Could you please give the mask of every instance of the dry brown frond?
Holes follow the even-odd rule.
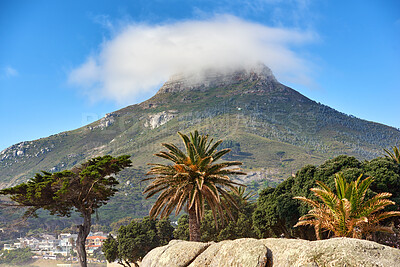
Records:
[[[312,209],[305,215],[299,218],[299,222],[294,227],[305,225],[313,225],[318,239],[322,230],[330,231],[337,237],[351,237],[360,238],[375,231],[389,231],[388,227],[379,226],[380,221],[393,216],[400,216],[400,211],[384,212],[380,212],[387,206],[395,203],[388,199],[391,195],[390,193],[381,193],[368,200],[364,199],[365,193],[369,186],[373,180],[369,177],[360,182],[361,175],[356,182],[347,183],[342,175],[336,175],[335,181],[337,190],[340,190],[341,198],[334,194],[326,185],[321,182],[317,183],[322,187],[309,189],[322,201],[321,203],[302,197],[294,197],[312,206]]]

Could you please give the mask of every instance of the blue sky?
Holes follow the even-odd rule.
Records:
[[[400,128],[399,110],[400,88],[400,2],[396,0],[340,1],[284,0],[224,1],[193,0],[189,1],[129,1],[125,0],[113,1],[100,0],[92,1],[40,1],[5,0],[0,2],[0,150],[18,142],[36,139],[80,127],[126,105],[141,102],[156,92],[160,85],[170,74],[188,66],[194,66],[193,71],[208,64],[228,65],[257,57],[271,68],[281,82],[292,87],[312,99],[354,116]]]

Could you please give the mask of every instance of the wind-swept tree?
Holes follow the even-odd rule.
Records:
[[[361,181],[362,175],[359,176],[357,180],[347,183],[344,177],[341,173],[337,173],[335,179],[336,194],[326,185],[323,182],[317,181],[319,188],[313,188],[309,189],[323,202],[319,202],[303,197],[294,197],[305,202],[313,208],[305,215],[300,217],[299,221],[294,227],[305,225],[310,225],[314,226],[317,238],[321,240],[321,235],[322,231],[330,231],[336,237],[343,237],[362,238],[374,232],[380,231],[385,232],[393,232],[390,227],[380,226],[380,222],[387,218],[395,216],[400,216],[400,212],[396,211],[382,212],[386,206],[396,204],[388,198],[393,194],[389,193],[380,193],[369,199],[365,199],[366,192],[373,181],[373,177],[368,177]]]
[[[186,154],[175,145],[167,143],[161,144],[169,151],[162,151],[154,155],[172,161],[172,165],[160,164],[149,164],[153,166],[147,174],[155,176],[143,180],[152,180],[151,184],[144,191],[148,198],[158,193],[161,193],[150,211],[150,216],[154,218],[160,215],[161,218],[169,216],[174,209],[177,215],[185,206],[189,216],[189,232],[191,241],[200,241],[201,237],[200,228],[201,221],[204,215],[204,208],[206,201],[212,211],[215,220],[217,223],[217,214],[225,218],[224,209],[231,217],[230,208],[237,207],[235,199],[227,192],[232,191],[237,192],[235,185],[243,186],[231,180],[228,175],[239,175],[246,174],[231,166],[241,165],[243,163],[236,161],[215,163],[230,151],[230,149],[224,149],[217,151],[217,147],[222,143],[222,140],[213,143],[213,139],[209,140],[209,135],[201,135],[196,131],[188,136],[178,132],[183,142],[186,149]]]
[[[20,206],[29,208],[25,214],[26,217],[33,215],[39,209],[44,209],[50,211],[50,215],[69,216],[73,210],[80,213],[83,218],[83,223],[78,228],[77,249],[81,266],[87,267],[85,244],[86,239],[90,231],[91,225],[91,215],[100,207],[106,204],[110,197],[114,195],[116,191],[115,186],[119,183],[113,176],[126,167],[131,166],[131,162],[128,155],[121,156],[117,158],[108,155],[91,159],[81,165],[70,170],[54,173],[44,172],[41,174],[36,174],[34,178],[25,183],[6,189],[0,190],[0,194],[7,195]]]
[[[390,150],[384,149],[384,150],[386,154],[385,157],[391,159],[397,163],[400,164],[400,146],[399,144],[399,148],[395,146],[392,147],[393,152],[389,151]]]

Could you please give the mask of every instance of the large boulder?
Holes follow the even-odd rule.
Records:
[[[263,244],[263,240],[259,240],[247,238],[247,239],[228,240],[213,244],[207,248],[204,252],[197,256],[189,266],[191,267],[210,266],[244,266],[267,266],[268,258],[268,248]]]
[[[268,239],[264,239],[264,244],[272,251],[272,266],[329,266],[344,266],[348,267],[353,266],[361,266],[365,267],[374,266],[391,267],[400,266],[400,250],[369,241],[349,238],[335,238],[326,240],[314,241],[286,239],[277,239],[272,238]]]
[[[153,266],[162,267],[187,266],[191,267],[222,266],[260,267],[267,266],[291,267],[300,266],[304,267],[331,266],[361,266],[366,267],[371,266],[393,267],[400,266],[400,250],[369,241],[349,238],[336,238],[318,241],[311,241],[296,239],[279,239],[275,238],[263,239],[259,239],[243,238],[245,239],[228,240],[217,243],[203,243],[173,240],[166,246],[155,248],[146,255],[141,263],[141,267],[148,267]]]
[[[210,243],[192,242],[177,240],[173,240],[167,245],[162,247],[158,247],[152,250],[144,257],[140,266],[155,267],[163,267],[161,266],[170,267],[182,267],[187,266],[210,245]]]

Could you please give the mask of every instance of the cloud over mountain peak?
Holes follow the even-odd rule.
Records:
[[[131,24],[121,29],[112,39],[105,41],[102,45],[99,53],[90,57],[81,65],[71,71],[69,75],[69,82],[83,90],[83,92],[95,98],[104,98],[113,100],[123,104],[137,102],[148,94],[156,92],[159,86],[172,75],[178,73],[199,73],[211,68],[221,71],[231,71],[240,67],[252,66],[258,62],[262,62],[271,68],[278,78],[288,81],[295,81],[306,84],[310,78],[308,74],[309,64],[303,57],[294,51],[293,46],[313,41],[318,37],[312,32],[281,28],[274,28],[240,19],[236,17],[227,15],[221,15],[208,20],[193,20],[159,25]]]

